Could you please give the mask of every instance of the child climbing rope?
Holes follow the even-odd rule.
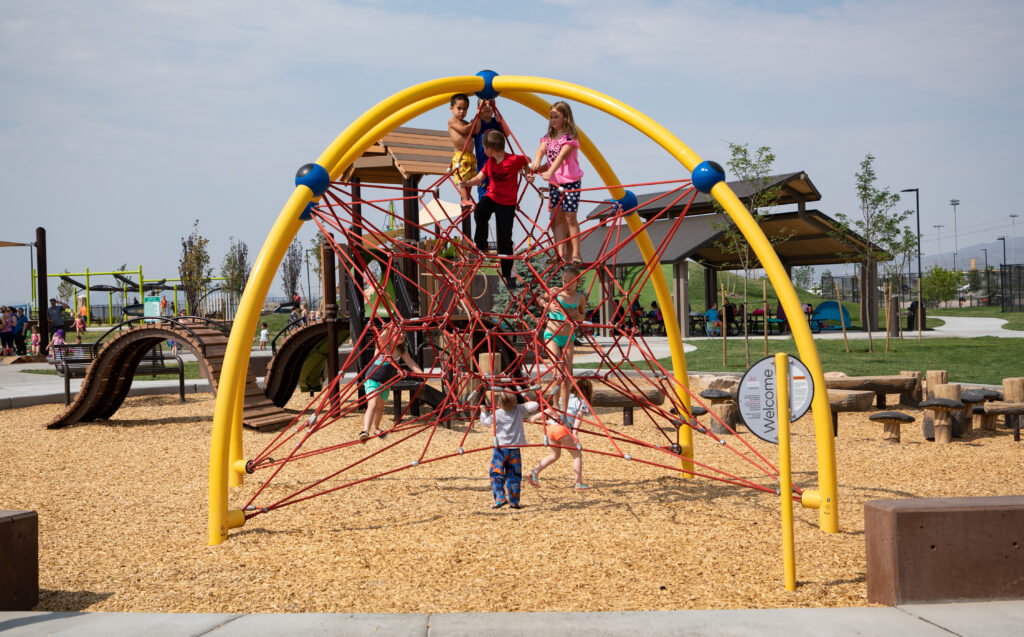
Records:
[[[383,440],[388,434],[380,429],[384,406],[390,394],[389,386],[394,378],[400,374],[394,357],[396,352],[403,362],[416,374],[423,374],[424,372],[410,355],[404,342],[404,333],[396,323],[388,323],[377,334],[377,356],[367,372],[364,387],[368,401],[363,423],[363,427],[359,435],[359,440],[365,443],[371,436],[378,436]]]

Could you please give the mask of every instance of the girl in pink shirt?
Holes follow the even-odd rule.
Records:
[[[580,197],[579,191],[583,174],[578,161],[579,137],[569,104],[563,101],[553,103],[549,115],[549,125],[546,136],[542,138],[534,159],[530,167],[533,172],[542,172],[542,178],[551,184],[549,191],[549,209],[552,215],[551,222],[558,257],[575,265],[581,265],[579,227],[577,216]],[[566,238],[569,245],[565,246]]]

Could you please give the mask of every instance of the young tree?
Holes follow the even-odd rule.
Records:
[[[295,297],[298,287],[298,283],[303,263],[304,250],[301,243],[296,238],[288,248],[281,264],[281,271],[282,287],[286,295],[291,299]]]
[[[312,269],[318,280],[318,289],[322,289],[322,258],[321,247],[327,239],[322,231],[318,229],[316,236],[311,241],[309,250],[305,252],[306,263]]]
[[[774,151],[769,146],[762,146],[751,152],[747,144],[729,143],[731,157],[727,164],[729,172],[737,178],[748,183],[751,194],[746,206],[758,225],[767,217],[766,210],[776,205],[781,195],[781,188],[771,186],[771,172],[775,159]],[[724,231],[723,236],[713,244],[727,254],[734,256],[734,264],[744,271],[742,296],[744,307],[748,307],[748,280],[752,278],[753,271],[761,267],[759,260],[745,237],[733,223],[725,218],[724,211],[715,203],[715,207],[724,220],[715,224],[716,228]],[[743,321],[746,363],[750,366],[748,323]],[[770,243],[774,245],[787,239],[792,234],[783,232],[767,237]]]
[[[795,267],[792,272],[792,279],[796,286],[804,290],[810,290],[813,285],[813,266],[802,266],[800,267]]]
[[[189,311],[193,313],[198,312],[198,302],[203,295],[211,279],[212,271],[210,264],[210,258],[207,248],[209,241],[198,232],[199,220],[195,219],[192,232],[188,237],[182,238],[182,252],[178,268],[181,285]]]
[[[967,272],[967,283],[971,292],[979,291],[984,289],[983,279],[981,270],[972,269]]]
[[[62,278],[57,288],[57,298],[64,303],[73,309],[74,307],[74,302],[75,286]],[[63,272],[68,275],[69,271],[66,267]]]
[[[243,292],[251,270],[251,265],[248,259],[248,248],[244,242],[231,237],[229,249],[223,261],[221,269],[221,276],[225,278],[224,286],[236,298],[240,298]]]
[[[875,275],[878,263],[889,259],[885,248],[894,244],[904,221],[911,213],[907,211],[900,213],[891,212],[899,201],[899,195],[890,191],[888,187],[881,189],[876,185],[877,175],[873,166],[875,157],[869,153],[860,164],[860,170],[855,174],[856,188],[862,218],[852,221],[842,213],[836,215],[843,232],[835,236],[845,241],[845,233],[856,233],[864,242],[863,246],[846,242],[851,249],[848,254],[861,262],[863,268],[861,301],[865,327],[868,331],[868,352],[873,352],[871,329],[877,326],[877,283]]]
[[[934,266],[926,272],[922,282],[922,295],[926,303],[933,302],[933,307],[938,307],[939,303],[956,299],[959,280],[959,273],[942,268],[938,266]]]

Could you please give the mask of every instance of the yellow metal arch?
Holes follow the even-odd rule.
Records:
[[[251,342],[262,305],[286,250],[302,223],[299,216],[314,196],[307,186],[297,186],[279,215],[257,257],[240,304],[228,344],[214,414],[209,473],[209,504],[208,543],[217,545],[227,537],[228,529],[244,524],[244,512],[228,509],[228,485],[240,485],[243,472],[241,441],[241,405]],[[838,531],[837,483],[831,417],[820,360],[800,303],[782,265],[759,226],[724,182],[719,182],[711,192],[740,229],[760,259],[789,318],[799,355],[812,373],[816,393],[812,405],[817,440],[820,499],[819,526],[828,533]],[[443,78],[413,86],[378,103],[344,130],[316,161],[335,179],[382,134],[447,101],[448,95],[458,92],[474,93],[485,89],[485,80],[477,75]],[[497,92],[510,95],[536,111],[544,101],[526,96],[533,91],[585,103],[627,123],[654,140],[692,172],[702,160],[675,136],[645,115],[618,100],[578,85],[547,79],[522,76],[496,76],[491,84]],[[677,321],[666,315],[675,376],[686,384],[685,360]],[[583,150],[606,184],[617,184],[614,173],[590,142]],[[655,290],[660,306],[675,311],[662,276],[654,276]],[[651,263],[654,252],[645,231],[637,239],[650,268],[660,274],[660,263]],[[630,228],[639,229],[639,219],[631,215]],[[613,189],[612,197],[621,198],[622,189]]]

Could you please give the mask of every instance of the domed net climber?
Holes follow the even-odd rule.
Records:
[[[572,440],[574,449],[771,493],[777,492],[778,470],[751,443],[719,419],[721,436],[698,422],[686,404],[701,404],[675,376],[661,364],[639,328],[633,308],[652,276],[662,276],[660,268],[646,267],[626,284],[619,280],[619,252],[653,222],[672,225],[654,251],[657,258],[666,250],[697,192],[689,179],[617,186],[668,188],[645,206],[663,206],[637,229],[630,229],[624,218],[633,212],[590,193],[613,188],[607,185],[577,191],[597,210],[581,221],[579,233],[556,243],[548,207],[547,183],[524,179],[516,205],[514,253],[509,256],[478,250],[469,231],[470,209],[425,225],[408,218],[396,219],[395,208],[414,200],[417,209],[442,210],[441,188],[456,185],[450,173],[415,189],[372,186],[385,196],[366,197],[369,186],[334,180],[312,211],[312,219],[323,232],[338,261],[353,343],[339,373],[262,449],[245,459],[246,470],[255,479],[241,507],[246,520],[291,505],[352,487],[366,481],[461,455],[492,451],[497,442],[493,429],[480,424],[481,411],[495,403],[494,394],[511,390],[521,401],[537,401],[543,417],[526,425],[528,447],[554,447],[546,425],[565,416],[565,389],[577,390],[583,377],[594,383],[594,404]],[[569,345],[554,352],[543,334],[555,298],[565,286],[577,287],[588,303],[584,320],[568,315]],[[396,327],[424,374],[399,366],[399,373],[367,391],[365,380],[376,371],[377,344]],[[358,421],[372,399],[389,391],[409,393],[407,402],[396,401],[395,416],[384,414],[381,435],[360,441]],[[587,239],[600,228],[604,239],[576,276],[559,257],[559,245]],[[699,463],[680,442],[682,427],[705,440]],[[462,430],[456,445],[438,443],[438,428]],[[331,454],[330,470],[307,468],[312,458]],[[499,275],[502,259],[514,263],[512,285]],[[623,404],[641,413],[634,426],[622,417]],[[510,134],[508,152],[528,155]],[[376,470],[363,471],[370,457]],[[668,216],[682,204],[682,214]]]

